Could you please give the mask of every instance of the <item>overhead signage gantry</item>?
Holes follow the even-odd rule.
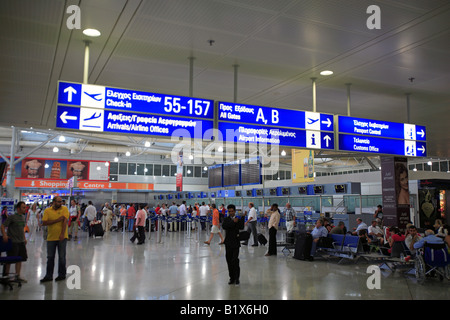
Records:
[[[385,155],[395,155],[415,157],[427,157],[426,126],[360,118],[305,111],[225,102],[218,102],[215,109],[214,100],[155,93],[87,84],[59,81],[58,87],[56,128],[96,132],[104,132],[161,136],[169,137],[173,135],[185,136],[202,139],[207,131],[215,128],[214,121],[217,116],[217,128],[225,142],[274,144],[287,147],[344,151]]]

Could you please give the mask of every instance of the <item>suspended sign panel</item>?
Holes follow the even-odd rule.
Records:
[[[155,114],[200,118],[214,120],[214,105],[213,100],[179,96],[124,89],[103,86],[59,81],[58,86],[58,104],[104,109],[110,109],[131,112],[139,112]]]
[[[218,117],[219,121],[229,121],[237,123],[247,123],[265,126],[271,126],[291,128],[324,131],[334,131],[334,119],[333,115],[313,112],[267,107],[232,103],[228,102],[218,102]]]
[[[426,130],[424,126],[375,120],[366,119],[342,116],[337,116],[338,151],[351,151],[378,154],[407,156],[414,157],[427,157],[426,138]]]
[[[151,115],[136,113],[94,109],[95,108],[85,108],[62,106],[58,106],[56,128],[86,131],[105,132],[161,136],[180,136],[198,139],[202,139],[205,131],[213,129],[213,121],[209,120],[204,120],[180,118],[167,116]]]
[[[426,130],[425,126],[384,121],[366,119],[343,116],[338,116],[338,127],[340,133],[356,134],[387,138],[392,138],[409,140],[426,141]]]
[[[282,146],[296,147],[316,149],[334,149],[334,134],[330,132],[325,132],[309,130],[302,130],[268,127],[259,126],[244,124],[240,124],[225,122],[219,122],[218,128],[222,135],[223,140],[232,142],[245,143],[274,144]]]

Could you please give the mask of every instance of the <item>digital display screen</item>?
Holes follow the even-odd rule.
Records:
[[[276,189],[270,189],[270,195],[276,195],[277,194]]]
[[[307,194],[307,188],[304,186],[298,188],[299,194]]]
[[[261,184],[262,182],[262,174],[261,163],[259,158],[255,158],[253,159],[249,159],[244,162],[240,164],[241,172],[241,185],[256,184]]]
[[[323,194],[323,186],[319,185],[320,186],[314,186],[314,193],[317,194]]]
[[[217,165],[208,168],[208,186],[209,188],[222,187],[223,185],[223,166],[221,165]]]
[[[238,186],[240,181],[239,180],[240,168],[239,163],[231,163],[229,164],[224,164],[223,167],[223,185],[224,187],[231,186]]]
[[[346,185],[341,184],[339,185],[335,185],[335,189],[336,193],[345,193],[346,191]]]
[[[235,191],[235,195],[236,197],[240,197],[241,195],[241,191]]]
[[[290,192],[289,188],[282,188],[282,194],[285,195],[289,195],[290,193]]]

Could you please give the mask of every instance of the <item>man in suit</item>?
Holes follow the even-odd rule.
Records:
[[[228,217],[225,218],[222,225],[223,229],[227,231],[226,232],[224,243],[225,244],[226,254],[225,254],[228,267],[230,280],[228,284],[232,284],[239,285],[240,281],[239,280],[240,275],[239,256],[240,245],[239,236],[240,229],[244,229],[244,219],[236,216],[236,210],[235,205],[231,204],[227,206],[228,212]]]

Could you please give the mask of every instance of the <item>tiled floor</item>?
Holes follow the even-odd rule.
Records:
[[[280,246],[277,256],[265,257],[266,247],[242,247],[240,252],[241,282],[240,286],[228,285],[228,273],[225,258],[225,247],[218,245],[219,239],[217,235],[210,247],[202,242],[208,239],[207,231],[199,233],[194,231],[190,234],[183,232],[175,232],[162,235],[162,241],[158,243],[155,232],[151,232],[151,238],[143,245],[132,244],[129,240],[131,233],[113,232],[108,233],[102,238],[88,238],[87,233],[81,232],[80,240],[67,242],[67,266],[75,266],[80,271],[69,273],[66,281],[40,284],[46,265],[46,246],[40,233],[35,242],[29,242],[27,246],[29,258],[23,265],[22,276],[29,281],[20,288],[15,285],[12,291],[5,287],[0,287],[0,300],[78,300],[138,300],[142,299],[179,300],[320,300],[326,299],[355,300],[393,299],[402,300],[442,299],[450,300],[450,281],[441,282],[436,278],[428,279],[424,285],[417,284],[416,280],[398,271],[394,272],[381,270],[380,289],[368,289],[367,282],[372,273],[367,273],[367,268],[372,264],[361,261],[357,263],[349,262],[338,264],[336,260],[328,261],[317,259],[313,262],[301,261],[292,258],[293,251],[283,253]],[[277,236],[281,239],[284,235],[284,231],[279,231]],[[79,283],[81,288],[72,288]]]

